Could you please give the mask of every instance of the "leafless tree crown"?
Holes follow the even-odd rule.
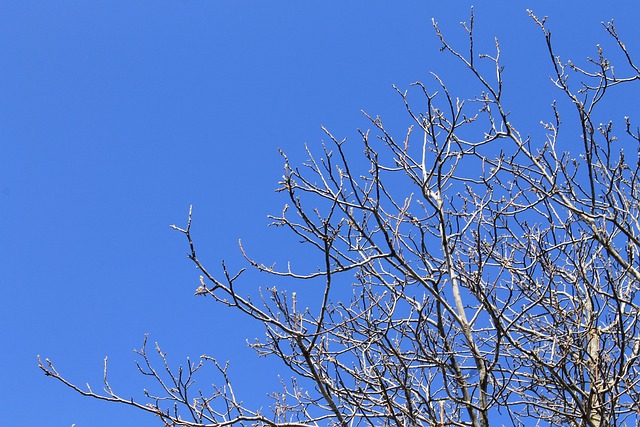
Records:
[[[159,347],[148,355],[146,341],[140,352],[139,371],[156,382],[156,391],[137,401],[118,396],[108,383],[105,366],[104,393],[78,387],[59,374],[49,360],[39,363],[42,370],[84,395],[131,405],[159,416],[166,426],[264,425],[278,427],[335,425],[340,426],[587,426],[592,427],[638,425],[640,394],[638,357],[640,353],[639,309],[635,295],[640,286],[638,148],[640,133],[626,117],[624,123],[596,119],[607,114],[597,108],[614,86],[633,84],[640,79],[640,72],[611,22],[602,25],[617,46],[622,63],[616,71],[601,49],[581,67],[556,55],[545,21],[529,13],[544,35],[552,66],[552,82],[573,109],[561,112],[554,102],[543,137],[528,137],[519,132],[503,102],[503,72],[498,41],[492,54],[478,54],[473,47],[473,18],[463,26],[470,40],[464,52],[449,44],[437,24],[432,23],[445,51],[457,58],[483,90],[476,97],[463,101],[454,97],[437,75],[432,89],[418,82],[413,85],[421,97],[419,111],[407,92],[396,88],[413,123],[400,138],[388,133],[381,118],[367,115],[373,131],[360,131],[364,157],[352,158],[345,142],[326,132],[329,141],[316,153],[307,148],[309,160],[298,169],[284,155],[286,171],[279,190],[289,198],[281,214],[272,217],[273,225],[286,228],[323,257],[318,271],[304,272],[267,266],[244,254],[250,267],[276,277],[322,282],[323,297],[309,308],[299,305],[296,293],[269,288],[253,299],[236,291],[244,270],[214,276],[199,260],[191,231],[191,211],[186,228],[172,226],[188,238],[190,257],[202,274],[196,293],[236,309],[264,326],[267,338],[249,344],[257,353],[280,359],[284,365],[282,389],[271,393],[269,407],[250,409],[234,393],[226,366],[208,355],[175,369],[170,367]],[[220,374],[213,394],[193,390],[193,377],[208,363]],[[489,62],[493,71],[482,73],[477,64]]]

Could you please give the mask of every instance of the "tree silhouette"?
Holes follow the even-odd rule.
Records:
[[[362,157],[355,158],[346,143],[325,130],[329,140],[298,169],[283,153],[286,171],[279,189],[290,199],[280,215],[272,217],[273,225],[287,229],[321,255],[324,263],[314,272],[275,269],[245,255],[249,267],[277,278],[322,281],[323,298],[310,308],[299,306],[296,295],[270,287],[255,298],[239,293],[236,286],[245,269],[216,276],[199,260],[191,229],[191,210],[186,227],[172,226],[189,240],[190,258],[202,273],[196,293],[235,309],[264,326],[266,338],[249,344],[257,353],[281,360],[292,379],[270,395],[269,411],[248,408],[234,393],[226,366],[208,355],[175,369],[170,367],[159,347],[148,354],[146,343],[139,352],[139,371],[155,381],[157,393],[146,391],[146,400],[135,401],[115,394],[108,383],[106,362],[103,394],[76,386],[58,373],[50,361],[40,362],[40,369],[83,395],[131,405],[159,416],[166,426],[268,425],[273,426],[359,425],[430,426],[548,425],[593,427],[635,425],[640,407],[640,308],[634,295],[640,287],[640,193],[638,148],[640,133],[627,118],[616,126],[599,106],[613,87],[640,81],[640,72],[611,22],[602,25],[622,53],[617,75],[600,46],[583,68],[556,55],[546,21],[528,13],[544,35],[554,73],[551,81],[574,108],[564,112],[553,103],[553,120],[543,123],[544,137],[527,137],[520,132],[503,103],[503,72],[498,41],[491,55],[474,51],[473,18],[463,26],[470,39],[464,52],[449,44],[437,24],[433,24],[444,50],[458,59],[482,90],[467,102],[455,98],[437,75],[433,86],[415,83],[411,94],[420,93],[420,103],[413,102],[410,93],[396,88],[413,123],[399,138],[388,132],[381,118],[366,115],[373,130],[361,131]],[[219,386],[210,394],[191,389],[195,375],[208,363],[217,369]]]

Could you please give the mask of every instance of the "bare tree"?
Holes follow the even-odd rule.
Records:
[[[544,137],[524,137],[511,121],[503,103],[503,69],[497,40],[494,54],[478,54],[474,49],[473,18],[463,26],[470,40],[464,52],[449,44],[434,21],[434,27],[445,51],[457,58],[481,87],[481,94],[465,102],[453,97],[439,76],[434,76],[434,90],[415,82],[423,112],[413,108],[409,93],[396,88],[413,123],[400,139],[388,133],[381,118],[366,115],[374,131],[361,131],[363,158],[348,155],[346,143],[329,134],[318,155],[307,148],[309,160],[299,169],[285,157],[285,172],[280,189],[290,200],[272,224],[286,228],[323,257],[318,271],[277,270],[245,256],[250,267],[277,278],[322,281],[325,293],[313,308],[301,308],[295,294],[269,288],[253,299],[236,291],[245,269],[214,276],[199,260],[191,231],[191,210],[186,227],[172,227],[185,235],[190,247],[190,257],[202,274],[197,293],[237,310],[265,327],[266,339],[249,344],[258,354],[279,358],[293,378],[272,394],[268,412],[246,407],[234,393],[225,365],[208,356],[173,370],[159,347],[148,355],[146,341],[140,352],[139,371],[154,380],[157,392],[145,391],[147,400],[136,401],[118,396],[109,385],[105,363],[104,394],[75,386],[57,371],[48,359],[39,368],[84,395],[131,405],[159,416],[166,426],[268,425],[273,426],[363,425],[428,426],[550,425],[592,427],[638,425],[640,406],[640,307],[635,296],[640,286],[640,195],[638,147],[640,134],[628,118],[616,128],[599,106],[613,87],[640,81],[640,72],[611,22],[602,25],[622,53],[618,74],[601,49],[581,67],[556,55],[545,20],[529,14],[544,36],[553,68],[552,82],[574,108],[562,113],[554,102],[550,122],[543,123]],[[208,363],[217,370],[220,385],[210,394],[192,390],[193,378]],[[565,119],[572,124],[560,134]],[[480,72],[489,63],[492,71]]]

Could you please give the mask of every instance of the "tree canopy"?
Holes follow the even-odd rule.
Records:
[[[273,225],[287,230],[324,260],[314,272],[269,266],[243,252],[249,267],[279,279],[322,283],[322,297],[308,306],[299,303],[297,293],[272,287],[250,296],[237,289],[245,270],[229,271],[223,262],[220,276],[200,261],[191,228],[192,210],[185,225],[173,226],[189,243],[189,257],[202,274],[195,293],[237,310],[264,327],[265,338],[248,344],[259,354],[281,360],[283,369],[282,389],[270,390],[268,408],[248,408],[234,392],[225,364],[208,355],[174,369],[157,346],[157,358],[144,346],[139,352],[139,371],[156,382],[139,401],[112,392],[105,363],[104,394],[74,385],[47,360],[41,361],[41,370],[84,395],[133,406],[159,416],[166,426],[266,425],[271,426],[361,425],[430,426],[550,425],[592,427],[634,425],[640,407],[640,307],[635,294],[640,287],[640,186],[638,182],[640,132],[630,116],[616,122],[603,107],[617,86],[638,84],[640,71],[611,21],[602,26],[617,48],[621,64],[612,64],[602,46],[581,65],[561,58],[555,50],[546,20],[529,12],[546,45],[558,95],[572,106],[564,111],[554,102],[549,120],[541,122],[542,131],[529,136],[512,121],[504,97],[504,71],[497,39],[494,52],[475,52],[473,15],[463,26],[470,43],[465,47],[451,46],[436,22],[432,23],[444,51],[456,58],[481,90],[470,97],[453,94],[440,76],[397,92],[412,123],[404,134],[394,136],[379,117],[366,114],[371,130],[360,130],[359,150],[326,130],[327,141],[317,148],[307,148],[308,161],[297,167],[283,154],[286,170],[278,190],[289,198],[281,214],[272,216]],[[213,390],[193,390],[193,379],[206,364],[215,367],[218,376]]]

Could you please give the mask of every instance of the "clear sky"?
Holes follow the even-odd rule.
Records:
[[[135,370],[133,348],[139,348],[145,333],[160,343],[174,364],[205,353],[232,361],[232,372],[247,400],[259,402],[276,381],[277,363],[257,359],[244,342],[263,333],[230,311],[194,295],[199,275],[187,258],[186,240],[168,225],[185,225],[189,204],[194,204],[194,231],[203,260],[213,267],[224,257],[232,268],[244,265],[236,245],[239,237],[260,260],[285,259],[292,239],[266,227],[268,213],[279,213],[285,199],[273,192],[282,173],[281,147],[295,160],[304,159],[303,144],[319,145],[322,123],[336,135],[357,142],[356,128],[368,127],[359,109],[381,116],[401,133],[409,123],[392,83],[404,89],[417,80],[432,81],[428,71],[435,71],[464,96],[465,70],[440,51],[430,20],[435,17],[452,42],[464,49],[465,35],[457,23],[468,19],[471,1],[283,1],[170,0],[48,1],[4,1],[0,9],[0,287],[2,291],[0,318],[0,426],[158,426],[158,420],[134,410],[80,397],[38,371],[36,355],[52,358],[60,372],[77,382],[100,390],[103,358],[109,355],[113,387],[124,396],[139,395],[145,384]],[[613,18],[629,49],[640,57],[639,5],[634,1],[600,2],[590,0],[478,2],[475,9],[478,47],[491,47],[495,35],[501,42],[510,107],[524,129],[533,129],[541,119],[548,119],[553,93],[547,77],[551,72],[541,33],[526,14],[525,8],[547,16],[560,53],[577,61],[595,53],[595,44],[607,37],[599,22]],[[638,100],[621,98],[631,115],[638,113]],[[273,285],[266,277],[247,287]]]

